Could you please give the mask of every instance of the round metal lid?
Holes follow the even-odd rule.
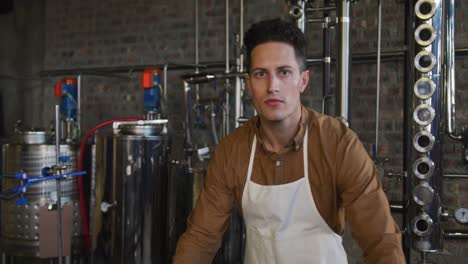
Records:
[[[120,131],[119,133],[123,135],[129,135],[148,136],[155,136],[160,135],[163,128],[163,126],[161,125],[123,125],[120,127]]]
[[[16,143],[23,144],[47,144],[48,140],[48,133],[45,131],[22,131],[16,133],[15,138]]]

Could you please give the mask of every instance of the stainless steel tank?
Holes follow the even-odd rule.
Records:
[[[57,256],[57,248],[56,211],[57,195],[55,179],[31,185],[23,196],[29,200],[25,205],[16,205],[17,196],[10,200],[2,200],[1,207],[0,250],[4,256],[16,256],[28,258],[49,258]],[[42,169],[56,164],[56,152],[55,145],[49,143],[45,131],[27,131],[17,134],[14,143],[2,145],[2,175],[13,174],[19,171],[24,171],[30,176],[42,176]],[[61,215],[64,216],[62,239],[65,246],[64,251],[64,256],[72,254],[76,255],[80,254],[80,226],[79,201],[76,176],[61,180],[61,202],[63,210]],[[68,171],[75,171],[77,148],[72,145],[60,145],[60,156],[66,156],[70,157],[64,164],[68,165]],[[2,184],[2,191],[18,186],[21,182],[3,177]],[[16,263],[24,263],[16,257],[11,257],[17,259]],[[54,228],[52,233],[47,228]]]
[[[167,136],[162,133],[160,127],[152,125],[128,125],[122,127],[119,133],[112,135],[97,135],[96,144],[96,174],[91,199],[94,203],[92,209],[93,256],[95,263],[120,263],[124,264],[141,263],[165,263],[169,262],[167,239],[167,189]]]

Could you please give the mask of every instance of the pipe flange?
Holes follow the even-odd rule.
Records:
[[[423,180],[427,179],[432,176],[433,173],[435,168],[434,162],[429,158],[425,156],[414,161],[413,165],[412,167],[414,176],[415,176],[420,179]]]
[[[434,190],[427,182],[423,181],[420,183],[415,187],[414,188],[412,192],[413,196],[413,200],[418,204],[422,206],[423,206],[427,205],[431,203],[434,197]]]
[[[415,109],[413,113],[413,118],[416,123],[422,126],[426,126],[430,124],[433,120],[435,116],[435,112],[434,108],[430,105],[426,104],[419,104]]]
[[[425,153],[431,150],[433,146],[435,141],[435,138],[430,132],[423,130],[414,135],[413,140],[413,145],[414,147],[418,152]]]
[[[293,18],[297,20],[302,18],[304,12],[303,11],[302,7],[298,5],[292,5],[290,9],[289,10],[289,15]]]
[[[413,233],[417,235],[418,236],[423,237],[431,233],[432,232],[433,222],[432,218],[427,214],[423,212],[422,213],[414,218],[413,217],[412,223],[412,227]]]
[[[420,0],[416,2],[415,7],[415,13],[417,17],[423,20],[426,20],[432,18],[435,13],[436,9],[436,2],[432,0]]]
[[[417,97],[423,99],[427,99],[431,97],[434,94],[436,87],[435,83],[429,78],[423,76],[415,82],[414,87],[414,92]]]
[[[427,46],[433,43],[437,35],[437,34],[433,26],[429,24],[424,23],[424,24],[419,25],[416,29],[414,34],[415,40],[419,45],[423,46]]]
[[[415,68],[419,71],[425,73],[431,71],[434,67],[436,63],[436,57],[429,51],[425,50],[421,51],[415,56],[414,61]]]

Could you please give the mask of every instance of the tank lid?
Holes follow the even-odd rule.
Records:
[[[47,132],[45,131],[17,131],[15,135],[15,142],[21,144],[47,144],[49,136]]]
[[[153,125],[155,124],[147,125],[149,124],[141,125],[135,125],[131,124],[133,125],[123,125],[118,129],[120,129],[119,134],[124,135],[128,135],[149,136],[155,136],[160,135],[162,130],[163,130],[163,126],[161,125]]]

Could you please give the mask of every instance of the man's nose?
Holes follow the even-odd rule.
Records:
[[[277,76],[273,74],[270,74],[268,78],[268,92],[270,93],[274,93],[279,91],[279,80]]]

